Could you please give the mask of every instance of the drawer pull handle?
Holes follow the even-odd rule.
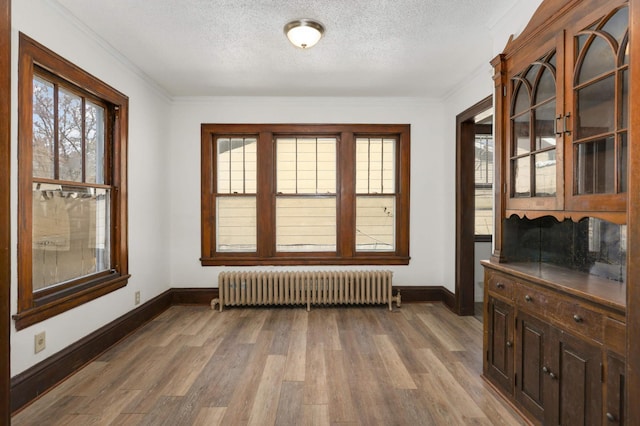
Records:
[[[576,314],[572,316],[574,317],[573,318],[576,323],[580,323],[583,322],[583,318],[580,316]]]
[[[549,369],[545,366],[543,366],[542,371],[545,373],[549,373]]]
[[[525,297],[524,297],[526,302],[530,302],[532,301],[532,297],[529,295],[525,295]]]
[[[554,380],[558,377],[552,372],[550,372],[549,375],[551,378],[552,379]]]
[[[500,289],[504,289],[505,287],[505,286],[502,282],[498,282],[496,285],[496,287]]]
[[[507,347],[510,348],[514,345],[513,344],[511,341],[507,341],[506,344]]]
[[[616,422],[617,420],[616,416],[609,412],[607,412],[606,415],[607,420],[611,422]]]

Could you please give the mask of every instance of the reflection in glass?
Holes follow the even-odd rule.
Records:
[[[577,91],[578,117],[577,138],[581,139],[614,131],[615,123],[614,117],[615,111],[615,80],[613,75],[587,86]]]
[[[616,55],[607,41],[601,36],[591,36],[591,43],[586,46],[588,50],[581,65],[578,74],[578,84],[585,83],[605,73],[613,71],[616,67]]]
[[[535,155],[535,196],[556,196],[556,150],[550,150]]]
[[[516,159],[513,164],[514,170],[513,174],[514,176],[514,197],[527,197],[531,195],[531,184],[530,179],[531,175],[530,158],[528,155],[527,157]]]
[[[534,110],[535,122],[535,141],[536,145],[535,149],[538,150],[544,149],[556,145],[555,124],[555,117],[556,103],[553,101],[539,107]]]
[[[538,104],[542,102],[551,98],[555,97],[556,93],[555,79],[551,70],[547,67],[542,67],[543,71],[537,86],[536,90],[535,103]]]
[[[601,30],[611,35],[620,45],[624,37],[629,24],[629,15],[627,7],[623,7],[616,12],[606,23]]]
[[[55,118],[53,114],[54,90],[53,84],[36,76],[33,81],[33,177],[54,179],[54,152],[55,146],[53,130],[55,126]]]
[[[37,183],[33,185],[32,202],[32,261],[33,290],[37,291],[75,279],[110,269],[110,190],[101,188],[93,188]]]
[[[519,114],[529,109],[531,105],[530,97],[528,89],[526,85],[522,82],[518,82],[517,88],[516,90],[514,108],[513,115]]]
[[[374,197],[370,196],[358,196],[356,199],[356,251],[395,251],[395,196]]]
[[[577,194],[592,194],[615,193],[615,141],[613,137],[608,138],[586,143],[577,144]]]
[[[83,116],[82,102],[82,98],[68,91],[63,88],[59,88],[58,95],[58,143],[59,179],[70,181],[82,182],[83,151],[82,114]]]
[[[517,117],[512,120],[513,126],[514,148],[513,156],[525,154],[531,151],[530,129],[529,112],[522,115]]]
[[[276,251],[281,252],[317,252],[336,251],[336,197],[316,197],[295,196],[291,197],[276,197]]]
[[[255,252],[257,249],[257,219],[256,196],[240,196],[238,197],[218,197],[216,207],[217,228],[216,231],[216,251],[221,252]]]
[[[85,166],[85,182],[104,184],[104,145],[105,141],[104,136],[105,108],[87,101],[85,111],[85,141],[86,145]]]
[[[620,157],[619,162],[620,178],[619,176],[620,185],[619,192],[627,192],[628,172],[628,152],[627,133],[622,133],[620,136]]]
[[[628,127],[629,111],[628,90],[629,92],[629,72],[630,71],[626,70],[621,73],[622,75],[622,85],[621,108],[621,121],[620,128],[625,129]]]

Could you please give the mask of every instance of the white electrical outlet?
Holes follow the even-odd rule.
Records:
[[[135,305],[141,304],[140,303],[141,300],[140,295],[140,291],[136,291],[135,294]]]
[[[44,330],[43,332],[39,333],[34,336],[34,353],[38,353],[45,349],[46,347],[46,334]]]

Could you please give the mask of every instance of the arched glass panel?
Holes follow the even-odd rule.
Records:
[[[517,84],[513,113],[514,116],[525,111],[530,108],[531,104],[529,92],[527,85],[520,81]]]
[[[616,69],[616,56],[609,43],[602,37],[596,35],[586,47],[588,49],[582,63],[579,65],[578,78],[578,85],[589,81],[596,77]]]
[[[554,76],[551,70],[547,67],[543,67],[541,76],[536,88],[535,104],[538,104],[542,102],[551,98],[555,97],[556,93],[556,88]]]
[[[620,9],[613,15],[611,17],[602,28],[602,31],[607,33],[617,40],[618,44],[621,44],[627,29],[629,20],[628,7],[624,7]]]

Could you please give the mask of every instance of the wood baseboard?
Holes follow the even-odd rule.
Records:
[[[393,286],[394,290],[399,290],[401,294],[401,303],[441,302],[443,302],[451,311],[455,312],[455,295],[446,288],[442,286]]]
[[[173,305],[209,305],[212,298],[218,297],[218,288],[174,288],[167,291],[121,317],[104,326],[82,339],[12,378],[11,383],[11,410],[13,414],[93,360],[118,342]],[[443,287],[393,287],[401,291],[402,303],[443,302],[450,310],[454,311],[455,295]]]

